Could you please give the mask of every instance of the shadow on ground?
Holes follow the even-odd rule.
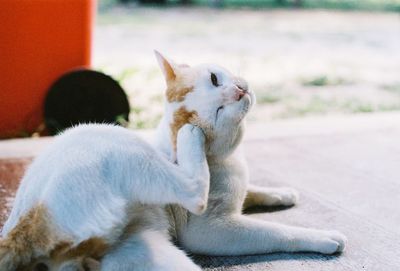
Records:
[[[287,210],[293,207],[294,206],[255,206],[246,209],[242,212],[245,214],[249,214],[264,213],[269,213],[276,212],[280,211]]]
[[[205,268],[214,268],[223,267],[242,266],[245,270],[245,266],[251,264],[261,263],[269,265],[269,263],[276,261],[321,261],[329,261],[337,259],[338,255],[325,255],[314,253],[270,253],[272,254],[259,255],[237,256],[224,256],[212,257],[208,256],[198,255],[193,256],[194,261],[198,264]]]

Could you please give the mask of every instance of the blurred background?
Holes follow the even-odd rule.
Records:
[[[400,22],[399,18],[400,0],[305,0],[301,1],[269,0],[242,1],[238,0],[212,1],[159,1],[143,4],[137,1],[101,0],[99,6],[94,37],[93,64],[95,68],[111,75],[119,81],[127,91],[131,106],[130,126],[136,128],[151,128],[155,126],[163,110],[162,106],[164,82],[152,52],[155,48],[177,62],[193,65],[206,62],[217,63],[246,78],[258,99],[258,105],[249,117],[249,122],[254,122],[332,114],[353,114],[400,110]]]
[[[176,62],[194,65],[206,62],[216,63],[247,79],[258,100],[258,105],[249,117],[249,122],[257,122],[322,115],[369,113],[400,110],[400,0],[174,0],[98,0],[57,1],[53,0],[29,1],[0,0],[1,32],[5,32],[0,41],[0,84],[4,90],[0,94],[0,138],[25,137],[35,134],[46,135],[46,126],[56,123],[54,130],[62,126],[54,115],[63,119],[64,125],[90,121],[107,119],[104,115],[112,111],[112,119],[132,128],[154,128],[161,116],[165,84],[153,53],[154,48]],[[59,77],[79,67],[89,68],[109,75],[123,87],[130,104],[129,123],[127,110],[113,110],[107,102],[115,90],[107,88],[92,74],[66,80],[56,90],[64,93],[47,101],[53,109],[45,111],[45,100]],[[120,99],[114,105],[117,109],[129,105]],[[104,94],[97,89],[103,87]]]

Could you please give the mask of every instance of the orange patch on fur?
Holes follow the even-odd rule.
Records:
[[[25,215],[21,217],[18,223],[0,243],[0,270],[10,270],[14,269],[19,265],[23,265],[28,263],[35,257],[48,254],[54,247],[56,243],[56,232],[52,229],[48,212],[44,205],[38,205],[37,207],[33,208]]]
[[[173,122],[170,125],[171,132],[171,136],[173,147],[174,152],[176,152],[177,144],[177,134],[179,130],[184,124],[197,122],[198,116],[198,115],[196,111],[189,111],[183,106],[174,112],[173,118]]]
[[[171,86],[167,88],[166,95],[168,102],[180,102],[184,101],[185,98],[188,93],[193,91],[193,87],[183,87]]]
[[[0,240],[0,270],[13,270],[25,266],[30,267],[30,264],[38,258],[48,258],[51,262],[60,263],[69,260],[79,258],[89,258],[100,259],[105,253],[109,246],[103,239],[95,237],[89,239],[82,242],[75,247],[71,241],[60,240],[61,236],[57,232],[54,226],[52,225],[50,216],[47,209],[44,205],[38,205],[30,210],[27,214],[21,217],[18,223],[8,234],[4,239]]]
[[[72,242],[64,241],[58,242],[56,246],[50,251],[49,255],[44,256],[33,260],[30,264],[21,269],[18,269],[18,271],[30,271],[34,269],[37,264],[42,263],[49,267],[50,270],[58,270],[58,268],[64,264],[78,266],[85,270],[99,270],[99,262],[109,248],[109,244],[102,239],[97,237],[93,237],[80,243],[74,247]],[[91,266],[90,268],[87,266]]]
[[[58,260],[65,259],[63,260],[71,259],[79,257],[88,257],[96,259],[100,259],[106,252],[110,245],[102,239],[97,237],[93,237],[78,244],[77,246],[73,247],[68,243],[61,244],[55,249],[51,252],[50,257],[53,258],[57,258]]]

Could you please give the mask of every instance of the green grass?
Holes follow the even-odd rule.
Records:
[[[400,95],[400,83],[396,83],[398,84],[388,85],[381,86],[383,87],[381,88],[392,93],[394,93]]]
[[[139,72],[139,68],[133,67],[131,68],[127,68],[125,69],[116,76],[114,78],[121,84],[126,80],[134,75]]]
[[[391,11],[400,11],[400,0],[302,0],[302,4],[301,7],[306,8],[321,8],[330,9],[353,10],[368,10]],[[246,0],[248,1],[240,0],[224,0],[224,7],[245,7],[260,8],[283,7],[293,7],[295,2],[296,1],[290,0]],[[207,5],[209,2],[208,0],[194,0],[193,2],[203,5]]]
[[[287,118],[303,116],[319,114],[318,115],[329,113],[327,112],[337,107],[337,101],[332,99],[324,99],[318,96],[313,96],[309,101],[304,104],[298,103],[287,103],[284,111],[275,116],[277,118]]]
[[[385,11],[395,11],[400,12],[400,0],[302,0],[301,8],[308,8],[313,9],[317,8],[328,9],[353,10]],[[293,8],[295,1],[293,0],[223,0],[223,4],[222,7],[227,8],[240,8],[244,7],[257,9],[258,8]],[[99,6],[100,12],[118,3],[118,0],[100,0]],[[212,1],[208,0],[192,0],[192,5],[209,6]],[[175,6],[179,4],[179,0],[167,0],[167,6]]]
[[[270,90],[268,91],[258,91],[256,92],[257,102],[259,104],[273,104],[281,102],[285,97],[283,97],[283,94],[278,90]]]
[[[334,77],[326,75],[320,75],[315,77],[306,79],[302,79],[301,82],[303,86],[328,86],[347,85],[352,83],[352,82],[343,78],[339,77]]]
[[[322,115],[334,112],[341,113],[357,114],[358,113],[367,113],[389,111],[396,111],[400,110],[400,102],[391,104],[373,104],[367,101],[363,101],[357,98],[349,99],[344,101],[340,101],[334,98],[323,98],[317,95],[313,95],[307,102],[303,103],[297,103],[287,102],[283,111],[279,113],[274,116],[275,119],[301,117],[313,115]]]
[[[368,10],[391,11],[400,11],[400,0],[304,0],[304,7],[309,8],[321,8],[332,9],[353,10]]]
[[[400,11],[400,1],[396,0],[302,0],[302,8],[322,8],[331,9],[354,10],[375,10],[396,11]],[[267,7],[293,7],[295,1],[291,0],[284,0],[280,1],[274,0],[250,0],[246,1],[240,0],[224,0],[225,7],[245,7],[243,6],[258,8]],[[198,2],[204,4],[209,2],[206,0],[194,0],[194,2]]]
[[[347,101],[342,104],[342,108],[346,111],[350,113],[367,113],[377,111],[377,108],[370,103],[366,102],[363,102],[357,99],[352,99]]]

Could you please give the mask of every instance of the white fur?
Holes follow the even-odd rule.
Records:
[[[138,212],[133,211],[144,204],[161,205],[176,203],[195,213],[200,214],[205,210],[208,196],[209,173],[204,151],[204,135],[200,129],[189,124],[182,127],[178,134],[178,147],[184,144],[178,153],[178,160],[182,161],[180,167],[171,163],[152,147],[129,131],[123,128],[109,125],[92,125],[82,125],[66,131],[63,135],[57,137],[52,145],[35,160],[24,177],[16,196],[14,207],[1,233],[4,239],[15,226],[21,217],[38,204],[42,204],[47,208],[60,240],[72,241],[76,244],[93,237],[102,238],[112,245],[117,242],[128,223],[142,225],[145,215],[152,215],[161,219],[161,221],[155,220],[143,226],[151,229],[155,224],[163,225],[161,214],[165,211],[160,207],[153,207],[160,210],[154,213],[146,211],[138,218]],[[166,221],[162,230],[167,231]],[[197,159],[190,159],[193,154]]]
[[[206,146],[207,159],[210,173],[210,190],[208,200],[208,207],[205,213],[200,216],[189,214],[177,206],[172,206],[169,213],[172,234],[183,248],[190,252],[208,255],[240,255],[276,252],[287,252],[306,251],[330,254],[344,250],[346,238],[342,234],[335,231],[327,231],[294,227],[254,219],[240,214],[245,203],[247,208],[253,204],[264,205],[292,205],[296,203],[299,194],[295,190],[288,188],[268,188],[249,185],[247,166],[239,146],[244,130],[244,117],[255,101],[255,95],[250,91],[240,100],[236,101],[237,84],[246,89],[248,88],[244,80],[234,76],[224,69],[215,65],[202,65],[194,67],[178,66],[156,53],[158,60],[163,71],[167,74],[166,67],[171,66],[176,74],[194,86],[194,91],[187,94],[184,102],[177,102],[167,103],[165,113],[158,127],[155,146],[168,157],[174,157],[169,127],[173,120],[173,114],[179,107],[184,106],[190,111],[195,110],[206,124],[206,127],[202,127],[209,139]],[[140,270],[148,271],[153,270],[165,270],[161,267],[145,266],[147,258],[140,259],[134,256],[138,247],[131,247],[131,255],[126,246],[122,253],[113,252],[113,264],[108,257],[107,267],[101,270],[116,270],[127,271],[136,266],[141,266]],[[175,267],[171,270],[198,270],[194,267],[175,268],[183,258],[174,257],[164,261],[164,268]],[[216,73],[221,84],[218,88],[213,86],[210,80],[210,72]],[[150,253],[156,254],[165,250],[155,247]],[[169,248],[171,255],[176,250],[166,243],[164,248]],[[217,114],[217,110],[221,105],[225,105],[223,111]],[[129,262],[128,266],[124,267],[119,262]],[[157,239],[151,240],[156,243]],[[180,148],[178,143],[178,154]]]

